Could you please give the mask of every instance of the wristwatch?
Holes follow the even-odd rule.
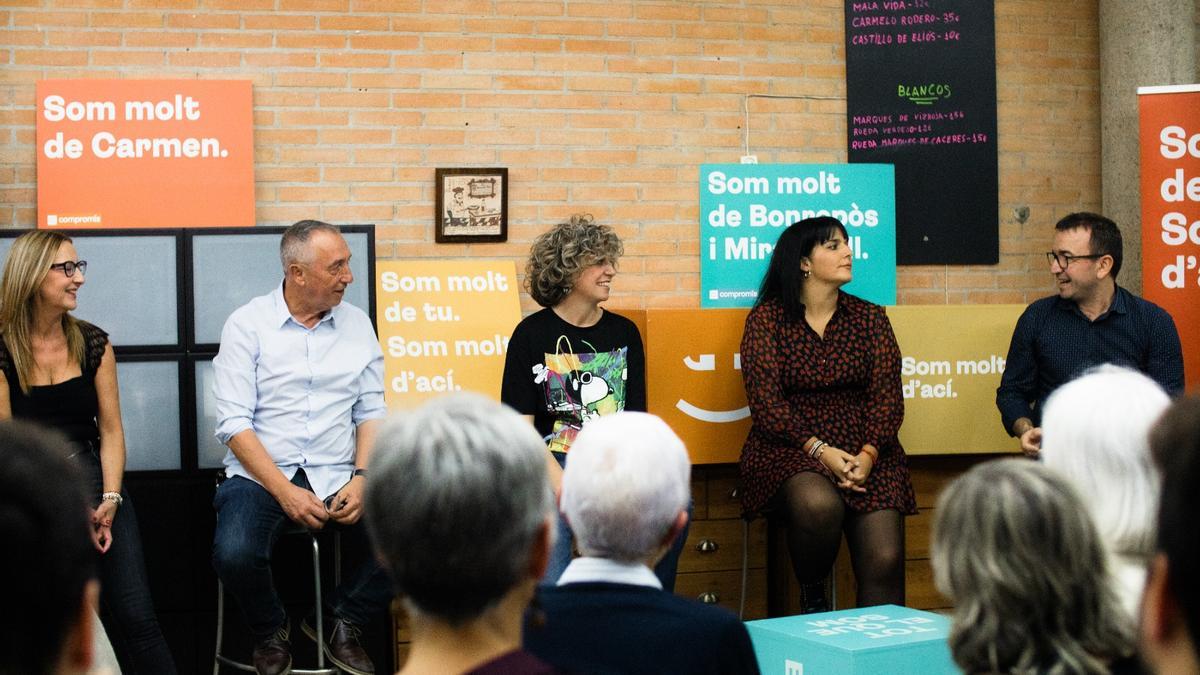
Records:
[[[362,468],[358,468],[354,470],[352,477],[353,476],[361,476],[365,478],[368,470]]]

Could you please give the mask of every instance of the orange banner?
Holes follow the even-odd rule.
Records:
[[[649,309],[647,314],[644,338],[646,345],[648,411],[661,417],[684,441],[694,464],[737,462],[750,427],[750,416],[740,369],[740,343],[748,309],[715,309],[693,310]]]
[[[1172,314],[1182,342],[1187,390],[1195,391],[1200,380],[1200,294],[1200,85],[1165,87],[1142,87],[1138,89],[1140,131],[1143,281],[1143,296]]]
[[[886,308],[902,351],[901,380],[905,403],[905,420],[899,435],[908,455],[1012,452],[1019,449],[1017,443],[1004,433],[994,401],[1013,327],[1024,305],[987,305],[983,306],[893,306]],[[747,309],[650,309],[646,311],[647,394],[649,411],[663,418],[684,441],[695,464],[737,462],[751,422],[742,379],[740,345]]]
[[[254,225],[253,125],[250,81],[177,80],[46,80],[36,83],[36,112],[38,227],[47,228],[225,227]]]

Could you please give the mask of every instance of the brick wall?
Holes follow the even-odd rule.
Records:
[[[845,160],[843,17],[840,0],[651,1],[317,0],[4,0],[0,22],[0,226],[31,227],[35,222],[34,82],[44,78],[247,78],[254,82],[257,212],[261,224],[286,224],[304,217],[377,224],[379,258],[472,256],[522,259],[534,235],[573,212],[588,212],[617,228],[627,244],[613,305],[629,307],[698,307],[698,164],[736,161],[743,152],[743,96],[752,93],[813,97],[804,100],[750,100],[751,149],[762,162],[839,162]],[[1097,1],[997,0],[1001,260],[998,266],[925,266],[900,269],[900,303],[1026,302],[1051,290],[1043,258],[1054,219],[1071,210],[1100,207]],[[506,244],[440,245],[432,244],[433,172],[439,166],[508,166],[510,173],[510,237]],[[1013,209],[1029,206],[1029,222],[1018,223]]]

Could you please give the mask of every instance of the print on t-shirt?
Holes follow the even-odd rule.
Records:
[[[575,437],[584,424],[595,417],[621,411],[625,408],[628,347],[623,347],[609,352],[597,351],[589,344],[583,343],[590,351],[574,354],[569,339],[561,335],[556,345],[557,353],[544,355],[545,363],[533,366],[534,382],[543,388],[547,409],[556,417],[548,443],[549,450],[556,452],[567,452]]]

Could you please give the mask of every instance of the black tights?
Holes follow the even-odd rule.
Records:
[[[826,476],[813,472],[802,472],[792,476],[782,485],[778,494],[787,524],[787,540],[794,573],[801,584],[819,583],[829,574],[837,555],[843,530],[846,536],[857,584],[857,607],[885,604],[904,605],[904,546],[902,516],[893,509],[863,513],[847,510],[837,487]]]

